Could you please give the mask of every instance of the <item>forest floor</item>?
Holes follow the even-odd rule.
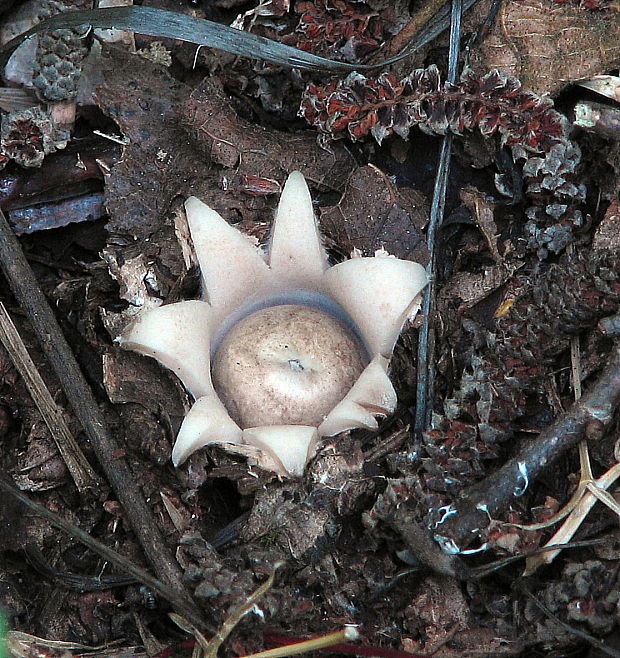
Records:
[[[599,1],[507,0],[468,51],[468,69],[455,85],[444,84],[448,48],[446,32],[404,60],[358,77],[301,71],[169,39],[127,35],[114,45],[89,43],[77,102],[39,102],[36,116],[14,106],[2,116],[0,203],[78,364],[92,394],[78,413],[52,357],[18,291],[21,271],[3,262],[0,365],[0,479],[117,554],[106,557],[2,489],[0,496],[0,609],[7,621],[7,656],[214,656],[219,647],[200,643],[227,628],[220,655],[239,656],[356,626],[358,641],[341,640],[331,652],[383,657],[620,656],[620,535],[618,523],[620,364],[620,105],[618,3]],[[419,319],[400,335],[389,370],[399,398],[398,410],[375,431],[353,430],[325,441],[301,478],[285,479],[222,447],[202,448],[176,470],[170,462],[172,443],[193,401],[173,374],[146,357],[121,349],[116,338],[141,309],[200,296],[199,275],[181,219],[183,200],[194,194],[258,242],[265,243],[282,186],[290,171],[301,170],[309,184],[326,246],[333,261],[380,250],[427,265],[431,258],[426,239],[438,162],[445,131],[454,132],[445,213],[434,247],[434,307],[430,322],[434,379],[431,427],[415,431]],[[262,2],[260,9],[232,0],[188,4],[175,0],[148,0],[143,4],[230,24],[322,56],[350,62],[378,61],[399,50],[415,30],[420,3],[332,0]],[[43,420],[41,387],[29,391],[10,336],[10,318],[34,363],[21,367],[39,373],[51,396],[52,422]],[[492,6],[481,0],[465,14],[462,45],[481,27]],[[68,137],[54,133],[54,107],[77,112]],[[9,25],[41,4],[25,2],[6,10],[2,20]],[[137,486],[142,500],[129,512],[122,482]],[[60,447],[59,423],[78,441],[75,450]],[[102,464],[101,431],[116,444]],[[571,544],[553,556],[535,551],[546,544]],[[595,87],[607,96],[576,83],[604,74]],[[145,570],[161,582],[142,580]],[[151,514],[138,521],[142,504]],[[86,416],[100,428],[84,427]]]

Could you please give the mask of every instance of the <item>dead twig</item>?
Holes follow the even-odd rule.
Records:
[[[471,574],[470,570],[456,554],[449,555],[443,552],[437,542],[433,541],[429,532],[417,522],[412,511],[408,509],[406,505],[398,505],[392,517],[386,520],[401,536],[412,556],[423,565],[429,568],[435,573],[446,576],[450,576],[464,580],[470,578]]]
[[[427,233],[427,244],[430,255],[430,261],[428,267],[429,283],[425,291],[422,305],[423,323],[419,330],[418,343],[418,361],[417,392],[414,430],[418,437],[429,425],[432,410],[435,374],[434,353],[435,333],[433,328],[435,300],[435,284],[437,264],[436,236],[444,219],[446,198],[451,157],[452,133],[448,131],[443,138],[435,183]],[[462,0],[452,0],[451,22],[447,81],[453,84],[457,81],[463,5]]]
[[[3,303],[0,301],[0,340],[9,354],[13,363],[21,375],[32,398],[40,412],[50,432],[76,486],[80,492],[100,486],[96,473],[91,467],[65,421],[59,408],[52,397],[25,346]]]
[[[608,364],[595,384],[564,414],[532,441],[525,445],[518,454],[490,476],[470,488],[453,506],[454,512],[441,527],[441,535],[452,539],[459,547],[472,539],[477,531],[488,523],[489,515],[493,517],[503,509],[515,498],[523,494],[527,487],[566,452],[585,437],[595,439],[600,438],[620,402],[620,343],[614,346]]]
[[[564,622],[522,585],[519,588],[521,592],[525,594],[542,612],[568,632],[584,640],[604,653],[615,658],[620,658],[620,652],[609,646],[593,636]]]
[[[0,210],[0,265],[20,306],[24,311],[36,334],[47,358],[54,369],[73,411],[81,423],[110,484],[123,507],[128,521],[158,577],[174,592],[177,604],[182,603],[183,610],[198,609],[183,586],[183,577],[180,567],[165,545],[161,533],[149,508],[146,504],[136,479],[120,454],[119,446],[107,428],[103,415],[45,298],[24,255],[19,242],[13,233],[3,213]],[[204,621],[198,627],[204,627]]]
[[[195,626],[206,628],[205,623],[194,604],[189,603],[173,589],[152,576],[128,559],[100,542],[64,518],[33,501],[25,494],[19,490],[0,472],[0,490],[14,498],[37,514],[43,517],[53,526],[82,543],[105,560],[116,566],[120,570],[131,575],[139,582],[149,587],[167,601]]]
[[[579,528],[598,498],[612,510],[620,516],[620,507],[613,497],[606,491],[620,476],[620,463],[617,463],[599,478],[595,479],[592,472],[588,450],[587,441],[583,440],[579,442],[580,476],[578,485],[569,502],[549,519],[541,523],[529,525],[517,525],[522,528],[534,530],[546,528],[567,517],[562,525],[545,546],[567,543]],[[571,342],[571,374],[576,401],[582,397],[581,379],[581,362],[578,337],[572,337]],[[528,558],[524,575],[531,575],[543,564],[549,563],[560,553],[560,549],[555,549]]]

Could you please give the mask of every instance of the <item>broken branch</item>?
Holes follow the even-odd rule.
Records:
[[[76,416],[82,425],[111,486],[122,505],[128,521],[158,577],[174,591],[178,601],[182,601],[184,609],[197,607],[183,586],[183,576],[178,564],[165,545],[161,533],[149,508],[146,504],[135,477],[120,454],[119,446],[107,427],[102,413],[88,385],[45,297],[40,289],[18,241],[3,214],[0,210],[0,265],[18,302],[28,318]]]
[[[515,497],[520,496],[531,482],[535,480],[567,451],[585,437],[596,438],[601,437],[605,427],[612,419],[614,412],[620,403],[620,344],[615,344],[609,362],[597,381],[568,411],[545,430],[533,441],[525,445],[518,454],[490,476],[470,488],[461,499],[452,504],[455,512],[442,527],[442,535],[451,537],[461,549],[489,519],[503,510]]]

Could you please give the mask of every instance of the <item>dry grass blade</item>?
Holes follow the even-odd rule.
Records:
[[[47,18],[31,29],[0,47],[0,67],[4,67],[13,50],[26,39],[40,32],[89,25],[94,28],[111,28],[122,29],[156,37],[172,38],[222,50],[231,53],[307,70],[341,72],[385,67],[409,56],[443,31],[449,25],[449,4],[437,3],[439,10],[434,12],[432,18],[398,54],[388,59],[371,65],[347,63],[318,56],[279,42],[210,21],[179,13],[147,6],[110,7],[66,12]],[[464,0],[464,9],[470,8],[477,0]]]
[[[32,398],[40,412],[79,491],[100,486],[96,473],[90,465],[72,434],[29,354],[18,332],[3,303],[0,301],[0,339],[24,381]]]
[[[597,484],[597,480],[592,482],[588,482],[587,486],[588,492],[592,493],[598,500],[604,504],[617,515],[620,516],[620,506],[613,496],[609,492],[602,488]],[[608,473],[619,465],[617,464],[606,473]],[[599,479],[604,480],[606,474]]]
[[[606,491],[620,476],[620,463],[614,465],[598,479],[587,483],[587,489],[575,507],[562,525],[548,542],[548,546],[568,543],[574,535],[596,502],[600,500],[610,507],[615,513],[620,515],[620,511],[616,502]],[[527,559],[524,575],[532,575],[541,565],[550,563],[559,553],[561,549],[557,548]]]
[[[51,640],[33,635],[22,631],[9,631],[7,634],[6,643],[8,652],[8,656],[19,658],[29,658],[36,655],[44,655],[40,648],[44,648],[64,651],[63,655],[69,656],[68,651],[74,650],[80,652],[97,652],[109,647],[109,645],[103,645],[94,647],[74,642]]]
[[[276,562],[273,567],[270,575],[265,582],[258,587],[246,600],[234,608],[228,617],[217,632],[210,641],[207,649],[204,653],[204,658],[216,658],[218,650],[241,619],[246,614],[251,611],[254,606],[272,586],[275,578],[276,571],[283,564],[280,562]]]
[[[330,647],[345,642],[353,641],[359,639],[359,634],[356,628],[352,626],[347,626],[338,631],[303,641],[278,647],[242,657],[243,658],[282,658],[288,656],[296,655]]]

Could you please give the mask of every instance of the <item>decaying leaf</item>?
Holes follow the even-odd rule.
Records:
[[[331,235],[339,247],[349,252],[355,249],[368,254],[382,248],[397,257],[424,263],[428,261],[428,251],[423,237],[422,230],[427,220],[428,206],[426,199],[414,189],[397,188],[384,173],[373,165],[356,168],[349,176],[344,194],[338,205],[321,211],[321,224],[325,231]]]
[[[620,24],[616,10],[604,8],[600,11],[589,11],[583,8],[580,3],[539,0],[509,0],[502,3],[498,17],[490,33],[472,53],[472,64],[477,71],[482,72],[496,67],[520,79],[523,85],[537,93],[547,93],[554,96],[569,83],[608,71],[616,66],[620,53]],[[472,25],[479,25],[488,12],[490,3],[482,1],[468,18]]]
[[[328,150],[318,147],[315,135],[302,133],[290,134],[267,129],[238,118],[224,94],[221,86],[214,78],[205,78],[199,86],[187,97],[181,110],[181,117],[185,128],[202,155],[223,168],[221,183],[225,190],[234,192],[244,188],[244,183],[249,175],[279,181],[282,185],[289,171],[300,170],[310,185],[333,190],[342,190],[347,175],[353,166],[352,158],[344,149],[337,147]]]

